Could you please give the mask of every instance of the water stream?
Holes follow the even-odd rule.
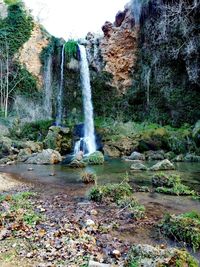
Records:
[[[60,73],[60,83],[59,90],[57,98],[57,113],[56,124],[57,126],[61,125],[62,121],[63,111],[63,105],[62,101],[63,95],[63,91],[64,75],[64,68],[65,52],[65,43],[62,48],[61,60]]]
[[[52,117],[52,102],[51,104],[52,98],[52,56],[50,55],[47,59],[45,67],[44,78],[44,106],[45,118],[47,119],[51,119]]]
[[[86,51],[85,47],[83,45],[79,45],[80,57],[81,57],[80,62],[80,73],[81,77],[82,93],[83,98],[84,120],[84,135],[83,139],[78,141],[75,145],[74,154],[77,154],[82,148],[84,154],[90,154],[96,151],[96,145],[95,136],[94,123],[93,112],[92,97],[90,81],[90,77],[89,68]]]

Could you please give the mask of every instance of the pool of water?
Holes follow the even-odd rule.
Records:
[[[4,172],[9,173],[15,175],[18,179],[29,182],[38,183],[50,184],[54,184],[58,186],[67,187],[70,185],[78,186],[79,187],[83,186],[81,180],[81,174],[84,172],[92,172],[96,174],[98,184],[104,184],[110,182],[118,182],[122,181],[124,177],[128,174],[131,183],[135,183],[139,185],[151,185],[151,177],[156,173],[147,171],[141,172],[131,172],[130,169],[132,162],[127,162],[120,159],[112,159],[110,160],[106,160],[104,164],[99,166],[89,166],[84,169],[72,169],[67,166],[63,165],[36,165],[18,164],[9,166],[1,167],[0,172]],[[199,192],[200,192],[200,163],[176,163],[176,171],[170,172],[171,173],[181,174],[180,175],[184,183],[188,185],[192,188]],[[150,166],[154,164],[154,161],[146,164]],[[29,171],[31,167],[33,170]]]

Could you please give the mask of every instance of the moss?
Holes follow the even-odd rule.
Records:
[[[187,213],[179,215],[166,215],[162,221],[159,225],[159,227],[164,235],[165,235],[173,239],[184,242],[188,245],[192,247],[194,251],[199,249],[200,247],[200,214],[196,212],[189,212],[191,213]]]
[[[78,46],[78,42],[74,40],[70,40],[66,42],[65,45],[65,51],[66,61],[69,62],[70,62],[71,58],[79,59]]]

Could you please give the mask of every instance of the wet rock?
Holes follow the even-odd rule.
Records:
[[[172,160],[175,162],[183,162],[184,160],[184,155],[182,154],[178,155]]]
[[[147,171],[147,168],[144,164],[137,162],[133,164],[132,164],[130,168],[132,171]]]
[[[138,152],[134,151],[128,158],[128,159],[133,160],[139,160],[144,161],[145,160],[145,156],[142,154]]]
[[[30,156],[25,162],[27,164],[36,164],[41,165],[56,164],[62,161],[62,158],[59,152],[51,149],[46,149],[39,153],[35,153]]]
[[[165,158],[164,151],[160,150],[162,151],[148,151],[146,152],[146,156],[149,161],[160,160],[164,160]]]
[[[67,154],[71,152],[72,138],[72,134],[69,128],[57,126],[51,126],[45,139],[44,142],[45,147],[48,148],[55,150],[62,154]]]
[[[71,161],[68,165],[69,167],[74,168],[83,168],[87,166],[87,165],[84,161],[80,161],[75,159]]]
[[[154,165],[150,168],[148,169],[151,171],[155,171],[174,170],[175,168],[175,166],[167,159],[166,159],[162,161],[157,163],[157,164]]]
[[[172,187],[173,185],[174,184],[170,184],[170,182],[168,176],[164,174],[156,174],[158,175],[154,175],[152,178],[152,185],[155,187]]]
[[[200,156],[196,156],[198,155],[187,153],[189,154],[186,154],[185,158],[184,156],[184,161],[189,162],[200,162]]]

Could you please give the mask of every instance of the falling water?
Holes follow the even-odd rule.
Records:
[[[52,117],[52,102],[51,104],[52,98],[52,56],[50,55],[47,59],[45,68],[44,77],[44,106],[45,118],[47,119],[51,119]]]
[[[87,59],[86,50],[84,46],[83,45],[79,45],[80,57],[80,70],[82,89],[83,100],[84,116],[84,135],[83,140],[78,141],[79,143],[75,145],[76,150],[76,154],[78,152],[77,149],[79,144],[79,152],[81,149],[81,143],[83,142],[82,148],[85,155],[86,154],[90,154],[96,151],[95,133],[94,128],[93,109],[91,93],[90,78],[89,68]]]
[[[58,109],[57,113],[56,124],[57,126],[61,125],[62,119],[63,108],[62,104],[63,90],[64,73],[64,66],[65,52],[64,54],[65,50],[65,43],[62,48],[61,64],[60,71],[61,69],[60,77],[60,81],[59,92],[57,98],[57,111]]]
[[[142,0],[132,0],[132,8],[136,24],[138,25],[140,21],[141,12],[142,6]]]

